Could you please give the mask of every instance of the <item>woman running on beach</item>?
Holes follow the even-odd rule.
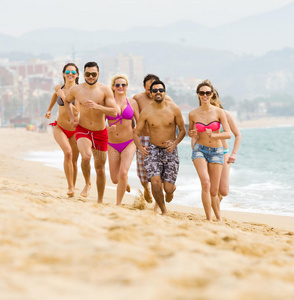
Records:
[[[139,111],[137,103],[133,98],[127,98],[128,78],[124,75],[118,75],[111,79],[111,87],[113,91],[115,99],[121,113],[115,117],[106,116],[109,125],[108,130],[109,137],[108,144],[108,155],[110,174],[112,182],[117,185],[117,190],[116,205],[120,205],[126,190],[130,192],[130,187],[128,184],[128,172],[135,153],[136,147],[133,141],[133,130],[132,121],[134,116],[136,122],[138,121],[139,115]]]
[[[74,196],[76,179],[77,177],[77,162],[79,154],[76,142],[75,135],[75,131],[71,124],[63,102],[70,88],[78,83],[79,77],[79,71],[77,66],[73,63],[69,63],[64,66],[62,73],[63,73],[64,84],[55,86],[55,91],[53,95],[45,117],[49,119],[51,118],[51,112],[56,102],[59,106],[58,115],[57,121],[49,124],[54,126],[53,132],[55,140],[61,148],[64,154],[64,170],[66,177],[68,185],[68,190],[67,194],[70,198]],[[71,107],[74,114],[77,119],[78,116],[78,111],[77,102],[73,101]]]
[[[227,196],[229,192],[229,176],[231,163],[235,163],[237,153],[241,142],[241,134],[233,117],[228,111],[224,110],[231,131],[235,137],[233,149],[231,154],[229,154],[228,141],[225,139],[222,140],[224,159],[224,163],[220,181],[219,190],[219,200],[221,201],[223,197]],[[223,110],[219,97],[217,90],[214,89],[213,94],[210,101],[213,106],[219,107]],[[221,131],[222,133],[222,126]]]
[[[221,220],[220,207],[220,201],[218,197],[218,193],[223,164],[223,149],[221,140],[230,138],[231,134],[224,110],[215,106],[211,105],[210,101],[213,94],[213,86],[206,82],[202,82],[197,87],[196,92],[198,96],[200,106],[189,113],[189,136],[197,139],[193,147],[192,156],[193,163],[200,179],[202,188],[202,200],[207,220],[212,221],[212,217],[211,208],[212,208],[216,217],[219,221]],[[222,125],[224,131],[220,134],[220,126]]]

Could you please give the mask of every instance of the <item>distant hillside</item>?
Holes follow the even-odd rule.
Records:
[[[151,43],[129,43],[127,44],[121,44],[116,47],[111,46],[105,47],[94,53],[88,53],[81,56],[83,61],[87,61],[87,58],[95,59],[102,66],[101,71],[103,74],[103,58],[110,56],[114,56],[120,53],[131,53],[134,55],[145,55],[145,72],[158,74],[163,79],[171,77],[172,78],[187,77],[191,76],[202,79],[209,78],[218,88],[223,95],[233,95],[236,99],[253,98],[259,96],[265,96],[281,92],[294,95],[294,49],[287,48],[277,51],[272,51],[261,57],[255,57],[251,55],[243,56],[239,56],[227,51],[222,51],[203,49],[166,43],[157,44]]]
[[[93,32],[78,30],[60,28],[32,31],[18,38],[0,35],[0,52],[15,51],[19,51],[30,52],[35,54],[44,53],[49,53],[53,55],[61,55],[71,53],[74,49],[81,52],[98,49],[108,45],[115,45],[123,43],[138,42],[153,42],[157,44],[164,42],[211,49],[229,51],[240,55],[247,54],[260,55],[272,50],[282,49],[286,47],[290,47],[294,48],[294,39],[292,38],[294,30],[294,2],[286,6],[273,11],[246,18],[236,22],[214,28],[203,26],[193,22],[180,22],[162,27],[137,27],[123,31],[99,31]]]

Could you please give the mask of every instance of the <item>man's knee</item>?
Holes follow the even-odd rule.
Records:
[[[166,186],[165,184],[164,189],[167,194],[172,194],[175,190],[175,185],[170,185]]]
[[[151,182],[152,190],[157,191],[163,190],[162,189],[162,183],[160,179],[156,180],[158,179],[154,180],[151,180]]]
[[[82,156],[82,163],[90,164],[91,158],[91,153],[84,153],[80,156]]]

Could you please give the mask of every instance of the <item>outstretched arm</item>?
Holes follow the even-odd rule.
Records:
[[[134,142],[136,146],[141,153],[143,157],[146,157],[149,153],[146,148],[142,146],[140,138],[140,134],[144,127],[146,120],[146,113],[144,112],[142,112],[139,117],[136,128],[133,135]]]
[[[75,99],[75,87],[72,87],[69,91],[66,97],[65,96],[64,105],[70,119],[71,124],[73,127],[74,129],[78,124],[78,119],[76,118],[75,117],[70,106],[71,106],[72,101]]]
[[[210,130],[212,129],[206,129],[207,134],[213,139],[230,139],[231,137],[231,133],[229,125],[227,119],[226,115],[223,109],[219,108],[218,114],[219,112],[219,118],[223,128],[223,132],[219,133],[215,133]]]
[[[229,112],[225,111],[230,128],[235,137],[234,146],[231,154],[227,162],[230,163],[234,163],[236,159],[236,157],[241,141],[241,132],[240,132],[236,123],[232,116]]]
[[[119,112],[112,92],[110,88],[105,86],[104,88],[105,94],[105,105],[101,105],[94,102],[95,101],[89,100],[85,101],[83,105],[88,108],[91,108],[96,109],[104,113],[104,114],[112,117],[116,117]]]
[[[51,101],[48,108],[46,113],[45,116],[46,118],[50,119],[51,115],[51,112],[53,108],[57,101],[57,92],[60,88],[60,86],[56,86],[55,89],[55,91],[53,95],[52,96]]]
[[[173,141],[170,142],[172,143],[168,143],[167,146],[166,150],[168,153],[172,153],[176,147],[182,140],[185,136],[186,134],[186,130],[184,122],[181,111],[180,111],[179,107],[176,106],[174,110],[175,114],[175,122],[179,129],[179,132],[177,138]]]

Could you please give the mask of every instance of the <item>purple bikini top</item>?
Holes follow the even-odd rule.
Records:
[[[120,117],[119,112],[116,117],[113,117],[106,115],[107,120],[118,120],[110,125],[110,126],[114,124],[115,124],[120,121],[120,124],[122,124],[122,119],[132,120],[131,119],[133,118],[134,114],[134,112],[130,104],[129,103],[127,98],[126,97],[127,104],[126,108],[125,108]]]

